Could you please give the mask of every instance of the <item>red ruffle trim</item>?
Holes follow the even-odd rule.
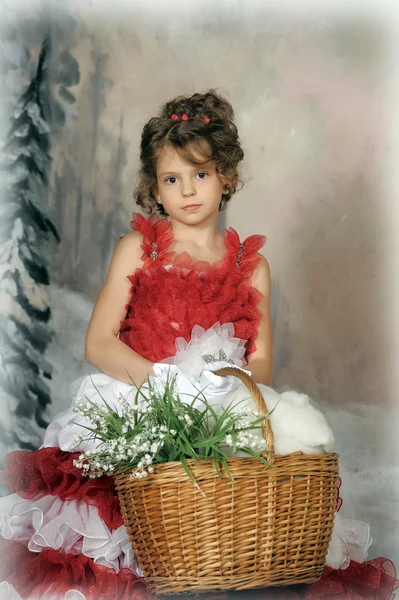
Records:
[[[237,263],[237,257],[240,251],[242,252],[241,263],[238,267],[242,277],[245,279],[250,279],[262,259],[258,252],[266,244],[266,237],[261,235],[254,235],[250,236],[241,242],[237,232],[231,227],[226,230],[226,244],[229,253]]]
[[[325,599],[348,600],[392,600],[395,596],[394,592],[399,586],[399,582],[396,578],[396,571],[392,561],[381,557],[360,564],[352,560],[347,569],[341,570],[334,570],[328,567],[324,568],[322,579],[308,587],[304,596],[304,600],[320,600]]]
[[[87,504],[97,506],[99,514],[102,519],[110,529],[118,529],[123,522],[118,498],[112,477],[104,476],[96,479],[92,479],[82,476],[81,471],[73,466],[73,460],[78,457],[79,453],[66,453],[55,446],[34,451],[14,451],[5,456],[3,471],[0,471],[0,481],[9,488],[11,493],[17,492],[24,499],[38,498],[47,495],[58,496],[63,502],[82,498]],[[339,493],[342,481],[338,476],[336,483],[337,487],[337,499],[336,510],[341,509],[342,503]]]
[[[336,512],[337,512],[341,509],[343,502],[343,500],[340,495],[340,489],[342,485],[342,479],[339,477],[337,477],[336,480],[336,490],[337,494],[336,503]]]
[[[130,226],[133,230],[138,231],[143,235],[143,242],[141,246],[143,253],[144,270],[156,262],[163,265],[168,265],[201,273],[217,270],[230,271],[232,266],[236,266],[238,255],[241,250],[241,258],[239,270],[243,279],[250,279],[262,258],[256,254],[264,245],[267,237],[259,235],[249,236],[242,244],[236,231],[231,227],[226,230],[225,240],[226,252],[225,257],[213,263],[202,261],[193,262],[189,254],[185,252],[178,254],[167,250],[173,241],[173,234],[168,220],[154,213],[148,219],[139,213],[133,212]],[[156,259],[150,258],[155,250],[157,255]]]
[[[59,496],[63,501],[81,498],[89,504],[97,506],[101,517],[109,528],[117,528],[123,523],[112,477],[104,477],[93,480],[82,477],[72,463],[79,453],[66,453],[57,448],[44,448],[35,452],[19,451],[7,454],[1,479],[12,491],[27,499],[32,499],[46,494]],[[15,587],[22,597],[39,585],[48,586],[53,583],[71,588],[78,585],[90,587],[92,595],[87,598],[137,598],[133,594],[131,586],[141,581],[128,570],[121,571],[118,575],[111,569],[94,565],[91,559],[80,555],[74,557],[70,554],[62,556],[56,550],[46,549],[38,554],[30,553],[23,543],[2,541],[2,548],[6,550],[7,560],[2,562],[6,567],[6,580]],[[268,597],[277,599],[308,600],[334,599],[339,600],[392,600],[394,591],[399,587],[393,562],[384,558],[378,558],[362,564],[352,561],[346,570],[336,570],[326,567],[321,580],[308,586],[292,586],[288,588],[267,588]],[[248,598],[264,598],[260,590],[248,591]],[[337,477],[337,510],[343,503],[339,496],[341,480]],[[23,564],[23,571],[16,573],[16,567]],[[215,596],[204,595],[209,600]],[[138,595],[137,599],[147,597]],[[217,595],[217,599],[226,597]]]
[[[243,592],[243,599],[248,600],[293,600],[393,600],[395,596],[394,592],[399,586],[399,582],[396,578],[395,567],[390,560],[383,558],[379,558],[360,564],[352,561],[346,570],[332,570],[326,567],[320,580],[312,584],[258,589]],[[218,596],[217,600],[225,600],[234,598],[227,593]],[[206,600],[207,594],[203,598]]]
[[[111,569],[97,565],[89,558],[81,554],[76,556],[69,554],[62,556],[57,550],[45,549],[38,554],[30,552],[26,546],[20,542],[0,540],[0,548],[2,559],[2,580],[12,584],[23,599],[34,595],[38,598],[47,598],[51,594],[64,594],[71,589],[76,589],[86,596],[86,600],[156,600],[148,590],[144,579],[136,576],[129,569],[124,569],[117,573]],[[360,564],[352,561],[346,570],[332,570],[326,567],[320,580],[310,585],[266,588],[242,592],[246,600],[292,600],[393,600],[395,591],[399,585],[392,562],[382,557]],[[224,600],[237,598],[237,592],[232,594],[226,593],[201,594],[202,600]],[[195,595],[185,595],[186,600],[190,600]]]
[[[154,213],[149,219],[138,213],[133,212],[130,226],[133,230],[138,231],[143,234],[143,242],[141,246],[143,252],[142,259],[144,263],[144,268],[148,268],[154,261],[150,256],[155,250],[157,254],[157,261],[163,264],[169,264],[175,253],[173,252],[166,252],[173,240],[173,236],[167,218],[160,218],[158,214]]]
[[[149,592],[145,580],[132,573],[129,569],[123,569],[117,573],[112,569],[95,564],[93,560],[81,554],[77,555],[69,554],[62,556],[58,551],[48,548],[39,553],[33,553],[29,551],[26,545],[20,542],[0,540],[0,548],[2,560],[1,574],[2,580],[7,582],[15,588],[22,598],[36,597],[45,599],[57,594],[61,596],[71,589],[75,589],[85,595],[87,600],[154,600],[154,596]]]
[[[104,476],[94,479],[90,479],[82,475],[80,470],[73,466],[73,462],[80,454],[65,452],[55,447],[50,447],[34,451],[15,451],[6,455],[3,469],[0,473],[0,480],[9,488],[10,492],[15,492],[25,499],[32,499],[47,495],[58,496],[61,500],[66,501],[81,499],[90,505],[95,505],[98,509],[99,515],[110,529],[118,529],[123,523],[119,502],[112,477]]]

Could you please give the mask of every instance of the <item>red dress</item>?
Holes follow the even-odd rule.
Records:
[[[169,250],[173,238],[168,221],[153,215],[149,220],[135,213],[130,226],[143,234],[143,267],[128,277],[132,284],[130,301],[126,307],[127,313],[120,326],[120,339],[150,361],[157,362],[175,354],[175,338],[182,337],[189,341],[192,328],[197,324],[207,329],[216,323],[233,322],[236,337],[246,341],[246,357],[255,351],[257,331],[261,316],[258,305],[262,295],[251,285],[251,277],[261,259],[258,251],[265,242],[264,236],[251,236],[242,243],[234,229],[227,230],[225,238],[225,256],[217,263],[192,262],[187,253],[177,255]],[[81,541],[77,537],[72,547],[44,548],[37,552],[29,548],[26,540],[8,539],[0,538],[3,586],[11,585],[23,599],[60,598],[69,590],[77,590],[88,600],[142,599],[151,597],[144,580],[127,567],[117,571],[97,563],[83,552]],[[23,451],[12,452],[6,457],[2,480],[17,497],[32,500],[37,503],[47,498],[59,500],[61,504],[75,501],[91,509],[112,532],[120,530],[123,523],[112,477],[86,479],[72,464],[79,453],[66,452],[57,447],[45,447],[35,452]],[[360,564],[352,562],[346,570],[333,570],[326,567],[320,581],[310,585],[248,591],[244,598],[319,599],[359,600],[366,598],[381,600],[391,599],[398,584],[393,563],[387,559],[379,558]],[[203,598],[234,598],[235,594],[222,593],[217,595],[204,594]],[[338,494],[337,509],[341,502]]]
[[[222,325],[227,322],[234,323],[236,337],[247,341],[246,357],[256,349],[255,342],[261,313],[257,307],[262,295],[251,284],[251,278],[261,259],[258,251],[265,243],[265,236],[253,235],[242,242],[232,227],[225,232],[225,257],[211,265],[206,262],[193,263],[187,253],[177,255],[169,250],[173,238],[168,219],[160,219],[155,213],[149,220],[134,212],[131,226],[143,234],[143,269],[139,269],[129,278],[132,283],[132,292],[126,318],[121,322],[120,339],[151,362],[158,362],[175,354],[175,339],[183,336],[188,342],[195,324],[207,329],[219,321]]]

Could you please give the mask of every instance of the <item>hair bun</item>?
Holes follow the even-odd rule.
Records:
[[[204,93],[196,93],[189,97],[185,96],[178,96],[172,100],[165,103],[161,108],[160,117],[169,119],[172,114],[179,114],[177,115],[187,114],[190,118],[194,118],[197,114],[202,117],[206,116],[210,117],[211,121],[228,121],[232,122],[234,118],[234,111],[232,106],[226,99],[221,97],[215,90],[211,89]]]

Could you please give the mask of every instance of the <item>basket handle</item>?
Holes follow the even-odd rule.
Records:
[[[254,379],[241,369],[234,367],[224,367],[214,372],[215,375],[224,377],[229,376],[234,376],[240,379],[248,389],[252,396],[256,404],[258,412],[265,415],[269,412],[264,399]],[[274,463],[275,456],[273,432],[271,426],[270,419],[266,419],[262,426],[262,434],[267,446],[267,450],[262,454],[270,464]]]

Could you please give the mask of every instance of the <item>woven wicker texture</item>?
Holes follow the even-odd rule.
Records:
[[[122,513],[132,546],[151,590],[158,594],[223,590],[235,590],[313,582],[321,577],[333,527],[336,502],[336,478],[338,474],[338,455],[304,455],[300,453],[274,457],[273,438],[270,421],[266,419],[263,434],[268,443],[268,450],[264,455],[272,465],[268,468],[255,458],[229,458],[228,463],[235,484],[226,476],[221,481],[211,461],[186,461],[205,496],[193,485],[179,462],[156,465],[154,473],[143,479],[129,480],[129,473],[120,474],[115,477]],[[264,400],[254,381],[242,371],[233,367],[226,367],[216,373],[223,376],[236,375],[248,386],[261,414],[268,414]]]

